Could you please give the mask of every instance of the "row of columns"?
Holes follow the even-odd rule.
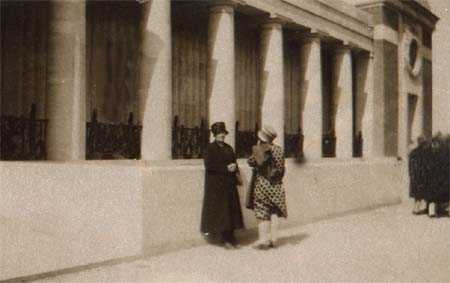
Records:
[[[50,28],[49,87],[49,116],[48,157],[53,160],[69,160],[84,159],[85,135],[85,77],[84,67],[85,49],[84,45],[85,29],[85,1],[72,0],[70,1],[52,1]],[[171,160],[171,36],[170,1],[149,1],[142,5],[145,10],[143,18],[144,22],[142,33],[142,55],[139,91],[142,127],[141,154],[143,160]],[[234,34],[234,5],[224,4],[210,7],[208,43],[209,57],[208,74],[209,122],[224,121],[227,125],[230,134],[228,140],[234,147],[234,128],[236,119],[235,106],[235,57]],[[278,133],[277,144],[284,145],[284,94],[283,67],[283,41],[282,22],[276,18],[270,18],[261,28],[261,68],[260,85],[262,101],[262,124],[271,124]],[[321,45],[321,38],[316,34],[310,34],[304,41],[301,49],[302,71],[304,75],[301,95],[306,99],[303,117],[304,151],[309,157],[320,158],[322,154],[323,115]],[[336,147],[336,157],[352,157],[353,128],[352,103],[352,57],[351,50],[347,45],[333,53],[333,67],[332,92],[335,98],[335,129],[338,140]],[[359,71],[366,72],[366,84],[359,88],[367,97],[366,117],[364,119],[364,129],[371,129],[373,107],[371,103],[373,97],[371,57],[367,57]],[[365,156],[372,156],[374,152],[371,143],[375,140],[372,132],[364,132]]]

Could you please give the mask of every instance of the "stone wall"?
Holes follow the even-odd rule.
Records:
[[[204,171],[201,160],[184,160],[153,163],[126,161],[104,162],[42,163],[0,162],[1,173],[0,202],[0,228],[2,259],[8,259],[0,262],[0,280],[25,276],[148,254],[155,254],[160,252],[205,243],[199,231],[203,192]],[[287,171],[285,181],[288,209],[288,219],[282,222],[282,227],[297,225],[348,212],[383,205],[398,203],[408,189],[402,175],[404,164],[391,159],[369,161],[362,159],[313,161],[300,164],[291,159],[286,161]],[[252,211],[243,208],[246,229],[256,228],[256,221]],[[244,160],[239,160],[241,170],[249,177],[250,169]],[[238,189],[244,204],[245,186]]]

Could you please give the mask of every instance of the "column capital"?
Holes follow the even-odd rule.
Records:
[[[209,4],[209,12],[212,13],[223,13],[234,14],[234,11],[237,5],[237,4],[235,1],[225,0],[222,1],[217,1],[213,3]]]
[[[371,51],[369,51],[361,49],[357,49],[353,50],[356,57],[363,59],[373,59],[374,57],[374,53]]]
[[[288,40],[299,41],[297,42],[303,43],[320,42],[323,37],[327,35],[325,32],[320,31],[311,29],[312,30],[306,29],[300,29],[288,35]]]
[[[278,30],[282,30],[282,24],[283,23],[279,22],[266,21],[261,24],[261,29],[264,30],[271,30],[273,29]]]
[[[282,26],[288,22],[289,22],[293,21],[291,19],[281,15],[275,13],[271,13],[267,18],[262,19],[261,24],[261,28],[264,29],[282,29]]]
[[[316,31],[308,33],[302,34],[301,33],[299,40],[303,43],[305,43],[320,42],[322,37],[323,37],[323,34],[317,31]]]
[[[349,43],[345,43],[341,45],[337,45],[333,50],[335,55],[339,55],[343,53],[350,52],[352,51],[352,45],[348,44]]]

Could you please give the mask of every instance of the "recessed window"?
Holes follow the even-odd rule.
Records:
[[[412,69],[413,67],[414,69],[415,64],[417,60],[418,52],[418,43],[416,39],[413,39],[410,44],[409,49],[409,63]]]

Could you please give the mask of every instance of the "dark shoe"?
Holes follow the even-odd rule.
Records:
[[[262,243],[256,244],[258,245],[253,246],[253,248],[260,250],[266,250],[270,249],[271,242],[269,240],[268,242]]]
[[[272,248],[276,248],[276,246],[274,242],[272,241],[269,242],[269,247]]]
[[[426,209],[422,209],[424,210],[415,211],[411,212],[415,215],[421,215],[428,214],[428,210]]]

